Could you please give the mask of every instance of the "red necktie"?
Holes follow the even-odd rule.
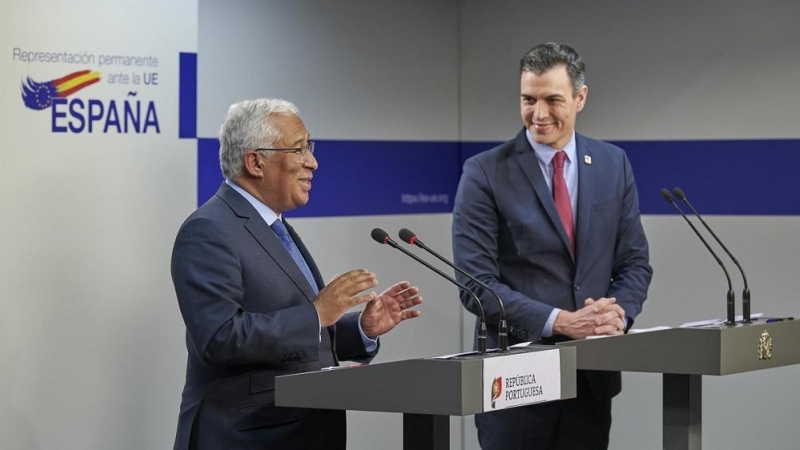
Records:
[[[554,202],[571,244],[571,250],[574,255],[575,252],[575,243],[573,219],[573,213],[569,194],[564,177],[564,166],[567,154],[563,151],[557,151],[553,159],[554,172],[552,182]]]

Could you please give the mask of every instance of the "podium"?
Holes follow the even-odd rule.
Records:
[[[521,356],[539,352],[549,352],[547,356],[557,355],[558,366],[544,375],[557,381],[560,387],[556,400],[574,398],[576,394],[576,349],[568,347],[539,346],[512,349],[511,353],[470,354],[443,359],[435,358],[415,359],[350,367],[344,366],[331,369],[276,377],[275,406],[403,413],[403,449],[440,450],[449,449],[449,416],[465,416],[492,410],[487,404],[487,391],[484,376],[486,367],[495,367],[498,363],[513,364]],[[529,367],[519,367],[520,372],[534,370]],[[538,402],[534,400],[525,404]]]
[[[800,323],[793,321],[767,323],[763,320],[757,320],[750,324],[738,324],[734,326],[719,325],[697,328],[677,328],[617,336],[560,343],[556,346],[577,348],[577,369],[663,373],[663,450],[702,450],[702,375],[722,376],[796,364],[800,362]]]

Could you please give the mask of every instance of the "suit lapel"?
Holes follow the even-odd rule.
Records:
[[[578,173],[577,225],[577,254],[581,255],[581,249],[586,248],[592,208],[594,188],[594,171],[591,163],[592,155],[585,139],[580,135],[576,133],[576,138]]]
[[[565,250],[574,258],[570,250],[571,245],[560,217],[555,206],[551,191],[548,187],[537,158],[534,151],[527,140],[524,128],[517,136],[515,146],[515,151],[517,155],[517,162],[533,188],[535,194],[561,239]]]
[[[216,194],[226,202],[239,217],[248,219],[243,225],[257,241],[264,250],[289,277],[310,303],[314,301],[316,295],[292,257],[272,230],[248,201],[224,182]],[[297,244],[306,260],[311,261],[305,247]],[[313,266],[312,271],[317,282],[319,274],[313,262],[309,262],[309,266]],[[293,237],[297,236],[291,231]]]
[[[309,252],[299,236],[290,224],[286,221],[284,216],[283,221],[291,237],[297,246],[306,262],[310,270],[319,290],[321,290],[325,285],[320,272]],[[336,349],[336,323],[326,328],[327,329],[331,340],[334,357],[338,365],[338,357]],[[312,303],[315,296],[312,295],[311,299]],[[307,281],[304,285],[308,286]],[[304,276],[302,280],[306,280]]]

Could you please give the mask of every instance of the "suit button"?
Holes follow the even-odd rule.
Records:
[[[580,289],[580,285],[576,284],[574,286],[574,290],[577,291],[581,290]]]

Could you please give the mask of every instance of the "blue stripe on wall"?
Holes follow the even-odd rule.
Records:
[[[625,150],[633,166],[642,210],[646,214],[676,214],[674,208],[664,201],[660,194],[661,188],[681,187],[694,206],[703,214],[732,215],[800,215],[800,183],[797,178],[797,169],[800,165],[800,140],[718,140],[712,141],[645,141],[613,142]]]
[[[444,213],[451,212],[460,169],[458,143],[452,142],[341,141],[315,140],[315,153],[320,169],[314,173],[310,200],[307,205],[289,213],[293,217],[304,217]],[[219,167],[218,153],[219,144],[217,139],[198,139],[198,204],[202,204],[216,192],[223,180]]]
[[[201,205],[215,194],[223,181],[219,161],[219,140],[216,138],[198,138],[197,143],[198,176],[197,185],[198,205]]]
[[[800,140],[749,140],[721,141],[618,141],[613,143],[625,149],[633,166],[639,191],[641,211],[645,214],[674,214],[674,210],[660,197],[660,188],[680,186],[700,213],[723,215],[800,215],[800,183],[793,174],[800,165]],[[310,203],[290,214],[294,217],[349,216],[367,215],[443,213],[450,212],[462,165],[466,158],[499,144],[499,142],[454,142],[318,141],[316,154],[321,168],[315,173]],[[198,204],[202,203],[215,193],[222,180],[219,170],[217,139],[198,139]]]
[[[197,53],[185,53],[181,52],[179,56],[179,138],[193,138],[197,137]]]
[[[291,213],[292,217],[439,213],[452,211],[452,203],[457,186],[459,169],[458,144],[454,142],[338,141],[317,141],[317,159],[321,167],[314,175],[310,204]]]
[[[800,163],[800,140],[725,140],[703,141],[610,141],[625,150],[633,167],[640,199],[640,207],[643,214],[677,214],[673,207],[664,201],[660,194],[661,188],[681,187],[694,206],[703,214],[730,215],[800,215],[800,182],[795,176]],[[462,163],[469,157],[500,144],[499,142],[462,143]]]

